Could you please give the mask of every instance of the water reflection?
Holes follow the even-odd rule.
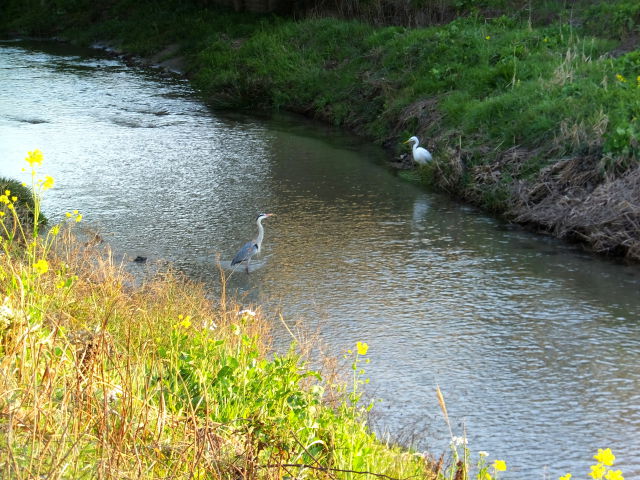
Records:
[[[229,261],[240,244],[255,234],[255,214],[261,210],[278,213],[266,226],[262,268],[249,275],[239,272],[230,276],[229,287],[248,301],[258,301],[316,330],[336,353],[360,340],[370,344],[370,393],[385,400],[378,406],[378,428],[397,431],[398,425],[429,425],[426,439],[436,451],[446,448],[447,430],[435,399],[435,385],[442,387],[457,435],[466,427],[473,448],[508,460],[512,478],[538,478],[547,467],[551,478],[567,471],[586,472],[595,448],[612,447],[627,478],[640,474],[640,324],[639,269],[596,260],[550,239],[534,236],[394,178],[381,164],[384,153],[330,129],[290,117],[267,119],[212,115],[182,80],[161,79],[147,71],[128,67],[112,59],[64,49],[8,44],[0,45],[0,69],[5,80],[0,95],[0,174],[16,176],[26,151],[37,147],[44,151],[46,173],[56,177],[56,186],[45,199],[45,211],[53,220],[78,207],[121,256],[165,259],[216,288],[216,255]]]

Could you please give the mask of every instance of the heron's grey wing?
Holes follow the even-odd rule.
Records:
[[[239,250],[233,259],[231,263],[232,266],[248,259],[252,256],[257,252],[257,247],[253,241],[249,241]]]

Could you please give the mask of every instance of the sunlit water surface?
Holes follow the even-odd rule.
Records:
[[[295,118],[264,119],[213,114],[184,81],[129,66],[99,53],[73,50],[67,46],[0,42],[0,174],[20,178],[26,152],[39,147],[46,157],[41,171],[54,177],[57,183],[44,199],[44,212],[55,222],[71,209],[79,209],[88,225],[99,230],[119,258],[149,257],[147,265],[130,264],[133,271],[165,258],[195,278],[217,287],[216,254],[228,261],[239,246],[255,234],[255,213],[268,210],[278,215],[265,221],[265,245],[254,274],[233,273],[228,284],[249,302],[258,302],[317,333],[332,353],[340,353],[360,340],[369,343],[368,393],[383,400],[377,405],[376,427],[397,437],[412,433],[437,455],[447,447],[448,432],[437,403],[434,386],[439,385],[445,396],[455,435],[466,429],[472,451],[485,450],[493,458],[507,459],[510,479],[554,478],[569,471],[583,479],[596,448],[612,448],[627,479],[640,476],[640,275],[638,267],[618,265],[596,259],[547,238],[533,235],[400,180],[383,166],[384,153],[344,134]]]

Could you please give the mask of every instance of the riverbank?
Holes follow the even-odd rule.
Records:
[[[159,9],[144,2],[115,2],[106,6],[49,11],[11,3],[2,30],[11,33],[53,35],[87,45],[101,42],[126,52],[164,62],[185,61],[179,64],[213,107],[252,110],[282,109],[302,113],[354,131],[389,149],[391,159],[403,152],[402,140],[417,134],[434,154],[435,162],[419,170],[421,182],[537,230],[580,243],[598,253],[640,260],[640,185],[638,113],[640,109],[640,64],[636,31],[640,18],[640,6],[623,0],[608,4],[584,5],[577,10],[559,8],[540,19],[518,9],[493,18],[478,12],[442,25],[416,29],[395,26],[377,27],[359,22],[326,18],[288,19],[267,15],[243,14],[167,0]]]
[[[40,234],[23,228],[14,203],[21,201],[10,191],[0,198],[1,249],[0,264],[0,401],[0,470],[5,478],[237,478],[281,478],[284,474],[309,478],[352,478],[370,473],[387,478],[438,478],[445,468],[425,456],[378,440],[368,429],[366,418],[369,407],[361,399],[368,345],[360,341],[344,355],[353,368],[350,376],[341,374],[336,367],[312,370],[302,352],[314,346],[294,343],[286,354],[272,352],[269,332],[276,319],[265,318],[258,309],[242,308],[224,295],[212,301],[205,287],[167,268],[140,285],[112,257],[109,250],[78,238],[81,214],[69,213],[65,221]],[[43,155],[37,150],[26,156],[32,171],[35,211],[54,180],[38,179]]]

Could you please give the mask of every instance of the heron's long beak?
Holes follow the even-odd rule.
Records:
[[[411,140],[407,140],[402,143],[406,144],[410,142],[410,141]]]
[[[276,215],[273,213],[267,213],[266,215],[267,217],[274,216]]]

